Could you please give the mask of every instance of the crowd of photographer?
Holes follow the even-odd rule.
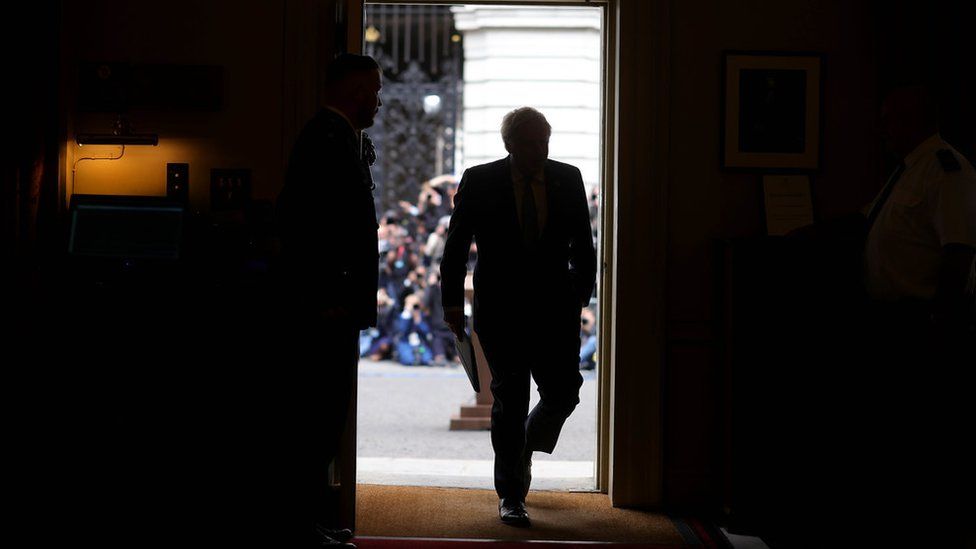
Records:
[[[431,365],[444,366],[456,359],[453,335],[444,321],[441,301],[439,271],[458,182],[453,176],[439,176],[422,184],[416,203],[400,201],[397,208],[386,211],[379,220],[379,247],[378,322],[376,327],[360,333],[360,356],[376,361],[391,360],[407,366]],[[581,317],[581,369],[594,369],[596,364],[597,335],[593,305],[583,309]],[[591,205],[590,212],[595,236],[598,210],[598,196],[595,191],[590,197]],[[473,243],[469,268],[473,267],[477,252]]]

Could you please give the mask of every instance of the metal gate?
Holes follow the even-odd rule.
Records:
[[[462,61],[463,46],[461,36],[454,27],[450,6],[396,5],[366,5],[365,53],[377,60],[384,72],[384,83],[381,95],[383,106],[374,126],[368,132],[376,148],[377,160],[372,169],[379,211],[397,209],[399,200],[416,204],[422,182],[442,174],[453,174],[455,166],[456,142],[461,125]]]

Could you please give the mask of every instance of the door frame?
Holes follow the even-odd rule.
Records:
[[[609,494],[613,506],[656,508],[664,503],[663,375],[666,352],[667,195],[669,176],[670,3],[641,0],[509,0],[505,1],[385,0],[368,3],[409,4],[481,4],[567,6],[591,5],[603,7],[603,152],[601,194],[601,235],[598,262],[601,365],[598,376],[597,449],[595,471],[597,490]],[[346,51],[360,53],[364,44],[365,0],[336,0],[337,13],[345,12]],[[342,478],[355,478],[355,397],[341,460]],[[348,500],[354,514],[354,485]]]

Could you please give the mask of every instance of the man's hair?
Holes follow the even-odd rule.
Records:
[[[551,135],[551,126],[543,114],[537,110],[531,107],[520,107],[508,113],[503,117],[501,125],[501,135],[505,143],[510,143],[518,128],[528,122],[537,121],[543,123]]]
[[[326,74],[326,85],[331,87],[346,80],[350,75],[361,72],[374,71],[381,69],[376,60],[369,56],[347,53],[342,53],[335,58],[328,66]]]

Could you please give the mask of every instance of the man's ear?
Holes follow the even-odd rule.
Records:
[[[354,98],[358,101],[362,98],[365,93],[365,86],[359,79],[355,79],[351,84],[349,92],[350,97]]]
[[[361,73],[354,73],[349,80],[349,88],[348,92],[350,96],[358,99],[361,98],[366,91],[366,80]]]

